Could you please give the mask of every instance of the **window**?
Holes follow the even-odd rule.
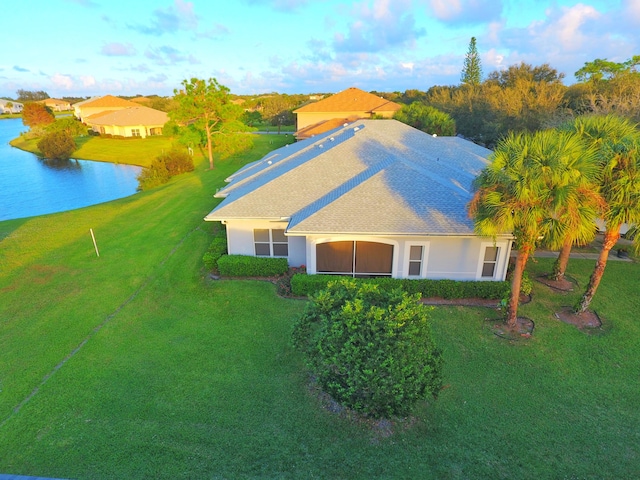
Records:
[[[484,257],[481,276],[485,278],[493,278],[495,274],[497,263],[499,248],[497,247],[486,247]]]
[[[391,276],[392,272],[393,260],[393,245],[373,242],[357,241],[339,241],[316,244],[316,272],[321,273],[326,273],[350,275],[357,277]]]
[[[421,276],[422,270],[423,259],[423,255],[424,247],[419,245],[414,245],[410,247],[409,257],[408,276]]]
[[[135,128],[131,130],[131,134],[132,136],[137,137],[141,136],[140,133],[140,129]]]
[[[288,257],[288,240],[283,229],[254,229],[254,236],[255,256]]]

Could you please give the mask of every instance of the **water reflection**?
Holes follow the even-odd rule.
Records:
[[[51,168],[55,170],[81,170],[82,166],[77,159],[50,159],[38,157],[44,166]]]
[[[11,147],[8,142],[19,136],[21,131],[27,129],[22,124],[20,119],[1,119],[0,124],[0,221],[39,215],[69,210],[105,202],[135,194],[138,186],[137,176],[142,169],[133,166],[71,159],[64,161],[42,159],[33,154]]]

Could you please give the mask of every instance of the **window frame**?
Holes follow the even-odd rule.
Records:
[[[405,271],[405,277],[417,279],[418,278],[426,278],[427,274],[427,265],[429,250],[430,242],[407,242],[405,245],[404,261]],[[410,275],[410,269],[411,263],[415,263],[417,261],[411,259],[411,247],[422,247],[422,252],[420,262],[420,273],[417,275]]]
[[[486,242],[482,242],[481,245],[476,276],[477,280],[481,280],[489,281],[498,279],[498,272],[501,272],[501,268],[503,263],[503,259],[502,257],[504,250],[508,246],[503,243]],[[495,261],[489,261],[485,260],[488,247],[489,248],[497,248]],[[493,263],[494,268],[492,276],[484,276],[483,273],[484,268],[487,263]]]
[[[288,238],[286,235],[286,230],[282,228],[281,229],[263,228],[254,228],[253,233],[254,255],[258,257],[288,258],[289,254],[289,249]],[[256,231],[266,231],[268,236],[268,240],[256,240]],[[256,247],[259,245],[263,246],[268,244],[269,254],[258,254],[258,250]],[[287,255],[276,255],[275,252],[277,247],[286,246]],[[282,239],[274,240],[274,231],[282,231]]]

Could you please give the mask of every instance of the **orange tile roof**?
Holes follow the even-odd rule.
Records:
[[[324,120],[311,125],[309,125],[297,131],[294,135],[296,139],[300,140],[312,137],[336,128],[340,127],[357,120],[357,117],[350,117],[348,118],[336,118],[328,120]]]
[[[396,111],[400,109],[401,105],[357,88],[352,87],[317,102],[311,103],[294,110],[294,113],[329,112],[348,112],[352,111],[373,112],[379,112]]]
[[[90,125],[106,125],[129,126],[145,125],[149,126],[160,125],[164,125],[169,119],[168,115],[164,112],[144,106],[136,105],[137,106],[115,111],[107,111],[92,115],[85,119]]]
[[[94,100],[90,100],[82,103],[82,108],[109,107],[130,107],[139,106],[139,104],[117,97],[111,95],[107,95],[98,98]]]

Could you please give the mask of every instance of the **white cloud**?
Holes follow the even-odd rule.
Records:
[[[427,0],[428,7],[434,16],[439,20],[443,22],[457,24],[477,24],[492,21],[499,19],[503,9],[502,0]]]
[[[96,81],[94,77],[90,75],[86,76],[81,76],[80,79],[81,82],[83,87],[87,88],[88,87],[92,87],[96,85]]]
[[[350,23],[347,34],[339,32],[334,35],[334,49],[339,52],[379,52],[396,48],[413,48],[417,39],[424,36],[427,32],[422,28],[417,27],[410,0],[374,0],[372,5],[368,0],[354,5],[352,12],[354,20]]]
[[[71,76],[57,73],[49,77],[49,78],[54,87],[54,88],[66,90],[72,90],[75,84]]]
[[[111,42],[104,45],[101,49],[101,54],[108,56],[131,56],[135,55],[136,51],[133,45],[129,43]]]

